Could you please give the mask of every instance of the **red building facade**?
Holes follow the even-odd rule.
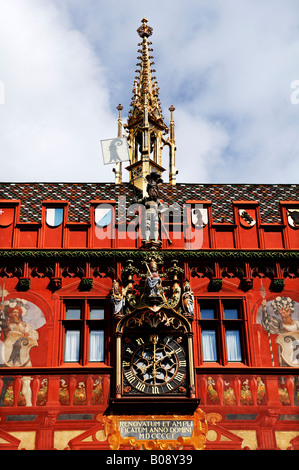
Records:
[[[0,449],[253,449],[297,449],[299,445],[298,399],[299,327],[298,231],[299,195],[297,185],[176,184],[174,128],[172,106],[169,138],[163,137],[167,131],[157,101],[157,88],[151,77],[148,39],[152,30],[144,19],[138,32],[142,40],[140,72],[126,129],[130,152],[130,183],[122,183],[122,162],[115,165],[115,183],[0,183],[1,372],[0,377]],[[169,148],[169,182],[164,184],[162,161],[159,149],[162,144]],[[151,228],[146,222],[151,212],[153,216]],[[122,125],[119,117],[119,138]]]

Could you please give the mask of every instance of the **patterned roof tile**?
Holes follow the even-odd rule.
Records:
[[[213,222],[234,222],[232,204],[235,200],[258,201],[260,205],[262,223],[281,222],[279,201],[288,200],[299,201],[299,186],[294,184],[285,185],[281,184],[185,184],[173,186],[164,183],[160,187],[160,198],[166,203],[171,204],[175,203],[182,204],[189,199],[208,200],[212,202]],[[134,186],[129,183],[123,183],[119,185],[112,183],[0,183],[0,199],[21,199],[21,213],[20,220],[24,222],[40,222],[41,218],[42,202],[46,200],[69,200],[69,222],[79,221],[88,222],[90,214],[90,201],[99,199],[106,200],[113,199],[117,200],[118,196],[126,196],[127,207],[131,204],[134,194]]]

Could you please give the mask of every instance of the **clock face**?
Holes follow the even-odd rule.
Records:
[[[173,392],[182,395],[186,395],[186,355],[182,337],[175,337],[171,335],[155,334],[151,334],[133,337],[125,337],[123,343],[122,369],[123,371],[123,390],[124,394],[135,393],[154,395],[169,393]]]

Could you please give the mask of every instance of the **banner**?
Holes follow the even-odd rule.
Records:
[[[127,140],[124,136],[123,138],[116,138],[104,140],[101,140],[101,144],[104,164],[114,164],[127,161],[130,161],[129,149]]]

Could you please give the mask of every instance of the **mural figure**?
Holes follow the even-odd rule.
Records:
[[[278,296],[274,300],[267,302],[263,301],[264,305],[259,310],[257,320],[269,334],[277,334],[276,342],[279,346],[279,355],[280,365],[293,367],[298,366],[299,362],[299,303],[296,302],[289,297],[282,297]]]
[[[30,351],[32,347],[38,346],[39,333],[35,331],[46,323],[45,317],[40,309],[32,303],[24,299],[17,298],[6,300],[1,306],[3,339],[0,343],[0,366],[17,367],[31,367]]]

